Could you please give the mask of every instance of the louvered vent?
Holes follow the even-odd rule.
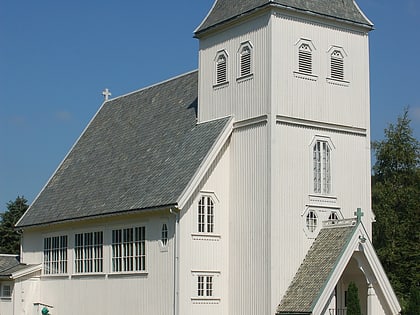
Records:
[[[307,74],[312,74],[312,53],[311,49],[308,44],[302,44],[299,48],[299,72]]]
[[[336,50],[331,54],[331,78],[338,80],[344,80],[344,64],[343,57],[340,51]]]
[[[217,60],[216,71],[216,83],[218,84],[225,83],[227,80],[227,65],[226,58],[224,55],[220,55]]]
[[[244,47],[242,50],[240,58],[240,75],[242,76],[246,76],[250,74],[251,74],[251,52],[249,47]]]

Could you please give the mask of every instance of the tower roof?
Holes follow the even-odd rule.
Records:
[[[362,12],[353,0],[269,0],[216,0],[211,10],[199,27],[196,29],[195,34],[197,36],[208,30],[226,22],[231,21],[241,16],[249,14],[255,11],[269,6],[278,7],[300,11],[314,13],[323,16],[372,27],[372,24],[369,20]]]

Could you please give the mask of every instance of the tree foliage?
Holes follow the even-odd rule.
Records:
[[[358,294],[358,289],[355,283],[351,281],[348,287],[347,300],[347,315],[361,315],[361,311],[360,302]]]
[[[399,297],[403,310],[406,309],[410,295],[410,288],[419,286],[420,276],[420,178],[420,143],[413,135],[407,108],[402,116],[398,117],[396,124],[390,124],[385,131],[385,139],[373,143],[376,159],[373,169],[372,194],[373,209],[376,216],[376,222],[373,227],[373,242],[379,257],[385,269],[393,287]]]
[[[27,200],[23,197],[18,196],[15,201],[9,201],[7,204],[7,211],[0,214],[0,253],[7,254],[19,254],[20,250],[20,238],[19,234],[15,231],[14,227],[18,220],[24,213],[28,208]]]

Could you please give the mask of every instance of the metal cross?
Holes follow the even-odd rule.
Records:
[[[112,95],[108,88],[106,88],[102,93],[103,97],[104,95],[104,100],[107,101],[109,100],[109,96],[110,96]]]
[[[356,214],[357,222],[361,222],[362,216],[365,214],[363,213],[361,208],[357,208],[357,211],[355,212],[354,213],[355,216]]]

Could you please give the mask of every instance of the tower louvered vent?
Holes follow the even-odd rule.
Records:
[[[312,74],[312,51],[309,45],[307,44],[302,44],[299,48],[299,72],[301,73],[308,74]]]
[[[344,63],[343,56],[341,52],[337,50],[335,50],[331,55],[331,76],[333,79],[340,80],[344,80]]]
[[[216,69],[216,83],[219,84],[227,82],[227,63],[226,56],[222,55],[220,55],[217,60]]]
[[[251,52],[249,47],[247,46],[242,49],[240,59],[240,75],[242,76],[246,76],[250,74],[251,74]]]

